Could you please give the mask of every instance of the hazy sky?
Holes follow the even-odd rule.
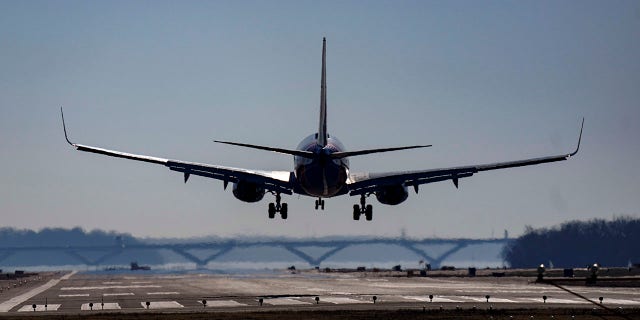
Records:
[[[640,1],[284,1],[0,1],[0,225],[34,229],[77,226],[129,232],[138,236],[266,235],[283,236],[368,235],[397,236],[403,229],[408,236],[484,237],[521,234],[526,225],[544,228],[572,219],[609,218],[625,215],[640,216],[640,142]],[[294,148],[303,137],[316,131],[320,96],[321,37],[327,36],[329,132],[351,149],[433,143],[432,148],[351,158],[352,172],[424,169],[512,160],[570,152],[576,145],[581,117],[586,117],[582,147],[577,157],[565,162],[481,173],[461,181],[458,191],[450,181],[423,186],[399,206],[386,206],[369,197],[374,207],[374,221],[353,221],[351,211],[358,198],[345,196],[326,200],[326,211],[314,211],[314,198],[287,195],[289,220],[267,219],[267,205],[272,195],[253,205],[239,201],[216,180],[193,176],[186,185],[181,174],[162,166],[78,152],[65,143],[58,108],[64,105],[70,137],[74,142],[159,157],[265,170],[292,170],[291,156],[215,144],[212,139]]]

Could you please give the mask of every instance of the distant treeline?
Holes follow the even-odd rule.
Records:
[[[546,265],[551,264],[555,267],[582,267],[596,263],[606,267],[621,266],[626,266],[630,263],[640,263],[640,219],[625,217],[608,221],[601,219],[596,219],[585,222],[577,221],[566,222],[558,227],[534,229],[527,225],[525,234],[507,245],[502,252],[503,259],[513,268],[527,268],[534,267],[542,263]]]
[[[0,243],[2,247],[39,246],[58,246],[81,245],[89,246],[94,245],[115,245],[121,242],[129,244],[140,242],[129,234],[117,233],[113,231],[108,232],[100,230],[95,230],[87,232],[78,226],[72,229],[54,228],[47,228],[37,231],[5,227],[0,229]]]
[[[0,228],[0,269],[10,270],[12,266],[28,267],[33,266],[50,266],[81,265],[88,261],[96,261],[102,257],[109,255],[116,248],[124,248],[128,245],[141,243],[141,241],[129,234],[125,234],[109,231],[95,230],[88,232],[78,227],[70,229],[56,228],[46,228],[38,231],[10,228]],[[131,250],[127,249],[104,260],[100,265],[127,265],[134,260],[142,264],[161,264],[164,260],[157,252],[146,250]],[[72,246],[101,246],[108,247],[104,250],[92,251],[42,250],[20,250],[20,247],[68,247]]]

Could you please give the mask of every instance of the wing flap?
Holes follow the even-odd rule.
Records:
[[[251,170],[197,163],[169,160],[166,166],[173,171],[181,172],[187,175],[194,175],[216,179],[228,182],[246,181],[262,185],[268,190],[288,194],[292,194],[292,189],[290,181],[292,172],[286,171],[267,171]]]

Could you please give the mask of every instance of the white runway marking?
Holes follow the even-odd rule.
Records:
[[[232,300],[210,300],[212,301],[207,301],[207,307],[235,307],[246,306],[246,304],[240,303],[236,301]],[[198,302],[202,304],[202,300],[198,300]]]
[[[153,282],[149,281],[133,281],[130,283],[135,284],[149,284]]]
[[[152,301],[154,302],[150,302],[149,309],[158,309],[177,308],[183,308],[184,306],[175,301]],[[146,302],[141,302],[142,307],[146,309],[147,307]]]
[[[372,301],[364,301],[343,297],[328,297],[324,298],[320,297],[320,302],[327,302],[335,304],[347,304],[368,303],[372,303]]]
[[[640,305],[640,302],[632,300],[620,299],[609,299],[605,297],[605,298],[603,301],[603,305],[609,304],[624,305]],[[594,301],[599,302],[599,300],[595,299],[593,299]]]
[[[93,305],[93,311],[100,310],[117,310],[121,309],[121,308],[118,303],[104,303],[104,308],[103,305],[102,307],[100,302],[94,302]],[[91,310],[89,303],[85,303],[81,305],[81,310]]]
[[[308,302],[297,300],[290,298],[273,298],[271,299],[264,299],[264,303],[266,304],[275,305],[302,305],[311,304],[311,302]]]
[[[78,271],[74,271],[58,279],[51,280],[39,287],[33,289],[22,294],[12,298],[4,302],[0,303],[0,312],[7,312],[16,306],[33,297],[45,291],[58,284],[62,280],[68,279]]]
[[[62,294],[58,295],[58,297],[87,297],[90,295],[88,294]]]
[[[132,296],[135,294],[133,293],[107,293],[103,294],[103,296]]]
[[[451,297],[434,296],[433,301],[431,302],[438,303],[461,303],[466,302],[463,300],[451,299]],[[428,296],[402,296],[402,298],[421,301],[429,302],[430,300]]]
[[[101,284],[108,285],[115,285],[122,284],[122,282],[118,281],[113,281],[109,282],[104,282]]]
[[[157,285],[108,285],[106,286],[94,286],[88,287],[90,286],[82,287],[64,287],[59,290],[65,291],[72,290],[95,290],[116,289],[127,289],[148,288],[161,288],[161,286]]]
[[[45,309],[45,305],[36,305],[36,312],[47,311],[55,311],[62,305],[58,304],[48,304],[46,310]],[[19,309],[18,312],[34,312],[32,305],[25,305]]]
[[[71,273],[67,274],[60,278],[60,280],[68,280],[69,278],[79,272],[77,271],[72,271]]]
[[[173,291],[175,292],[148,292],[147,295],[177,295],[181,293],[177,292]]]
[[[579,304],[590,303],[582,299],[579,300],[565,299],[549,297],[546,301],[547,304],[551,303],[560,304]],[[526,300],[541,302],[542,299],[538,298],[526,298]]]
[[[491,298],[490,296],[489,302],[492,303],[517,303],[517,301],[508,299],[500,298]],[[487,301],[485,297],[465,296],[460,296],[460,298],[480,302],[486,302]]]

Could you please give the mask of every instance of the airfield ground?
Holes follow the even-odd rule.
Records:
[[[610,270],[608,276],[600,276],[595,284],[586,285],[578,270],[574,279],[556,277],[553,271],[548,273],[560,286],[536,282],[535,270],[478,270],[476,277],[467,277],[466,272],[430,272],[426,278],[417,273],[383,271],[343,272],[316,270],[271,272],[263,274],[150,274],[143,272],[108,274],[74,273],[41,273],[23,278],[0,280],[3,290],[0,294],[0,318],[14,319],[46,317],[52,319],[294,319],[531,319],[531,316],[560,319],[640,319],[640,278],[625,269]]]

